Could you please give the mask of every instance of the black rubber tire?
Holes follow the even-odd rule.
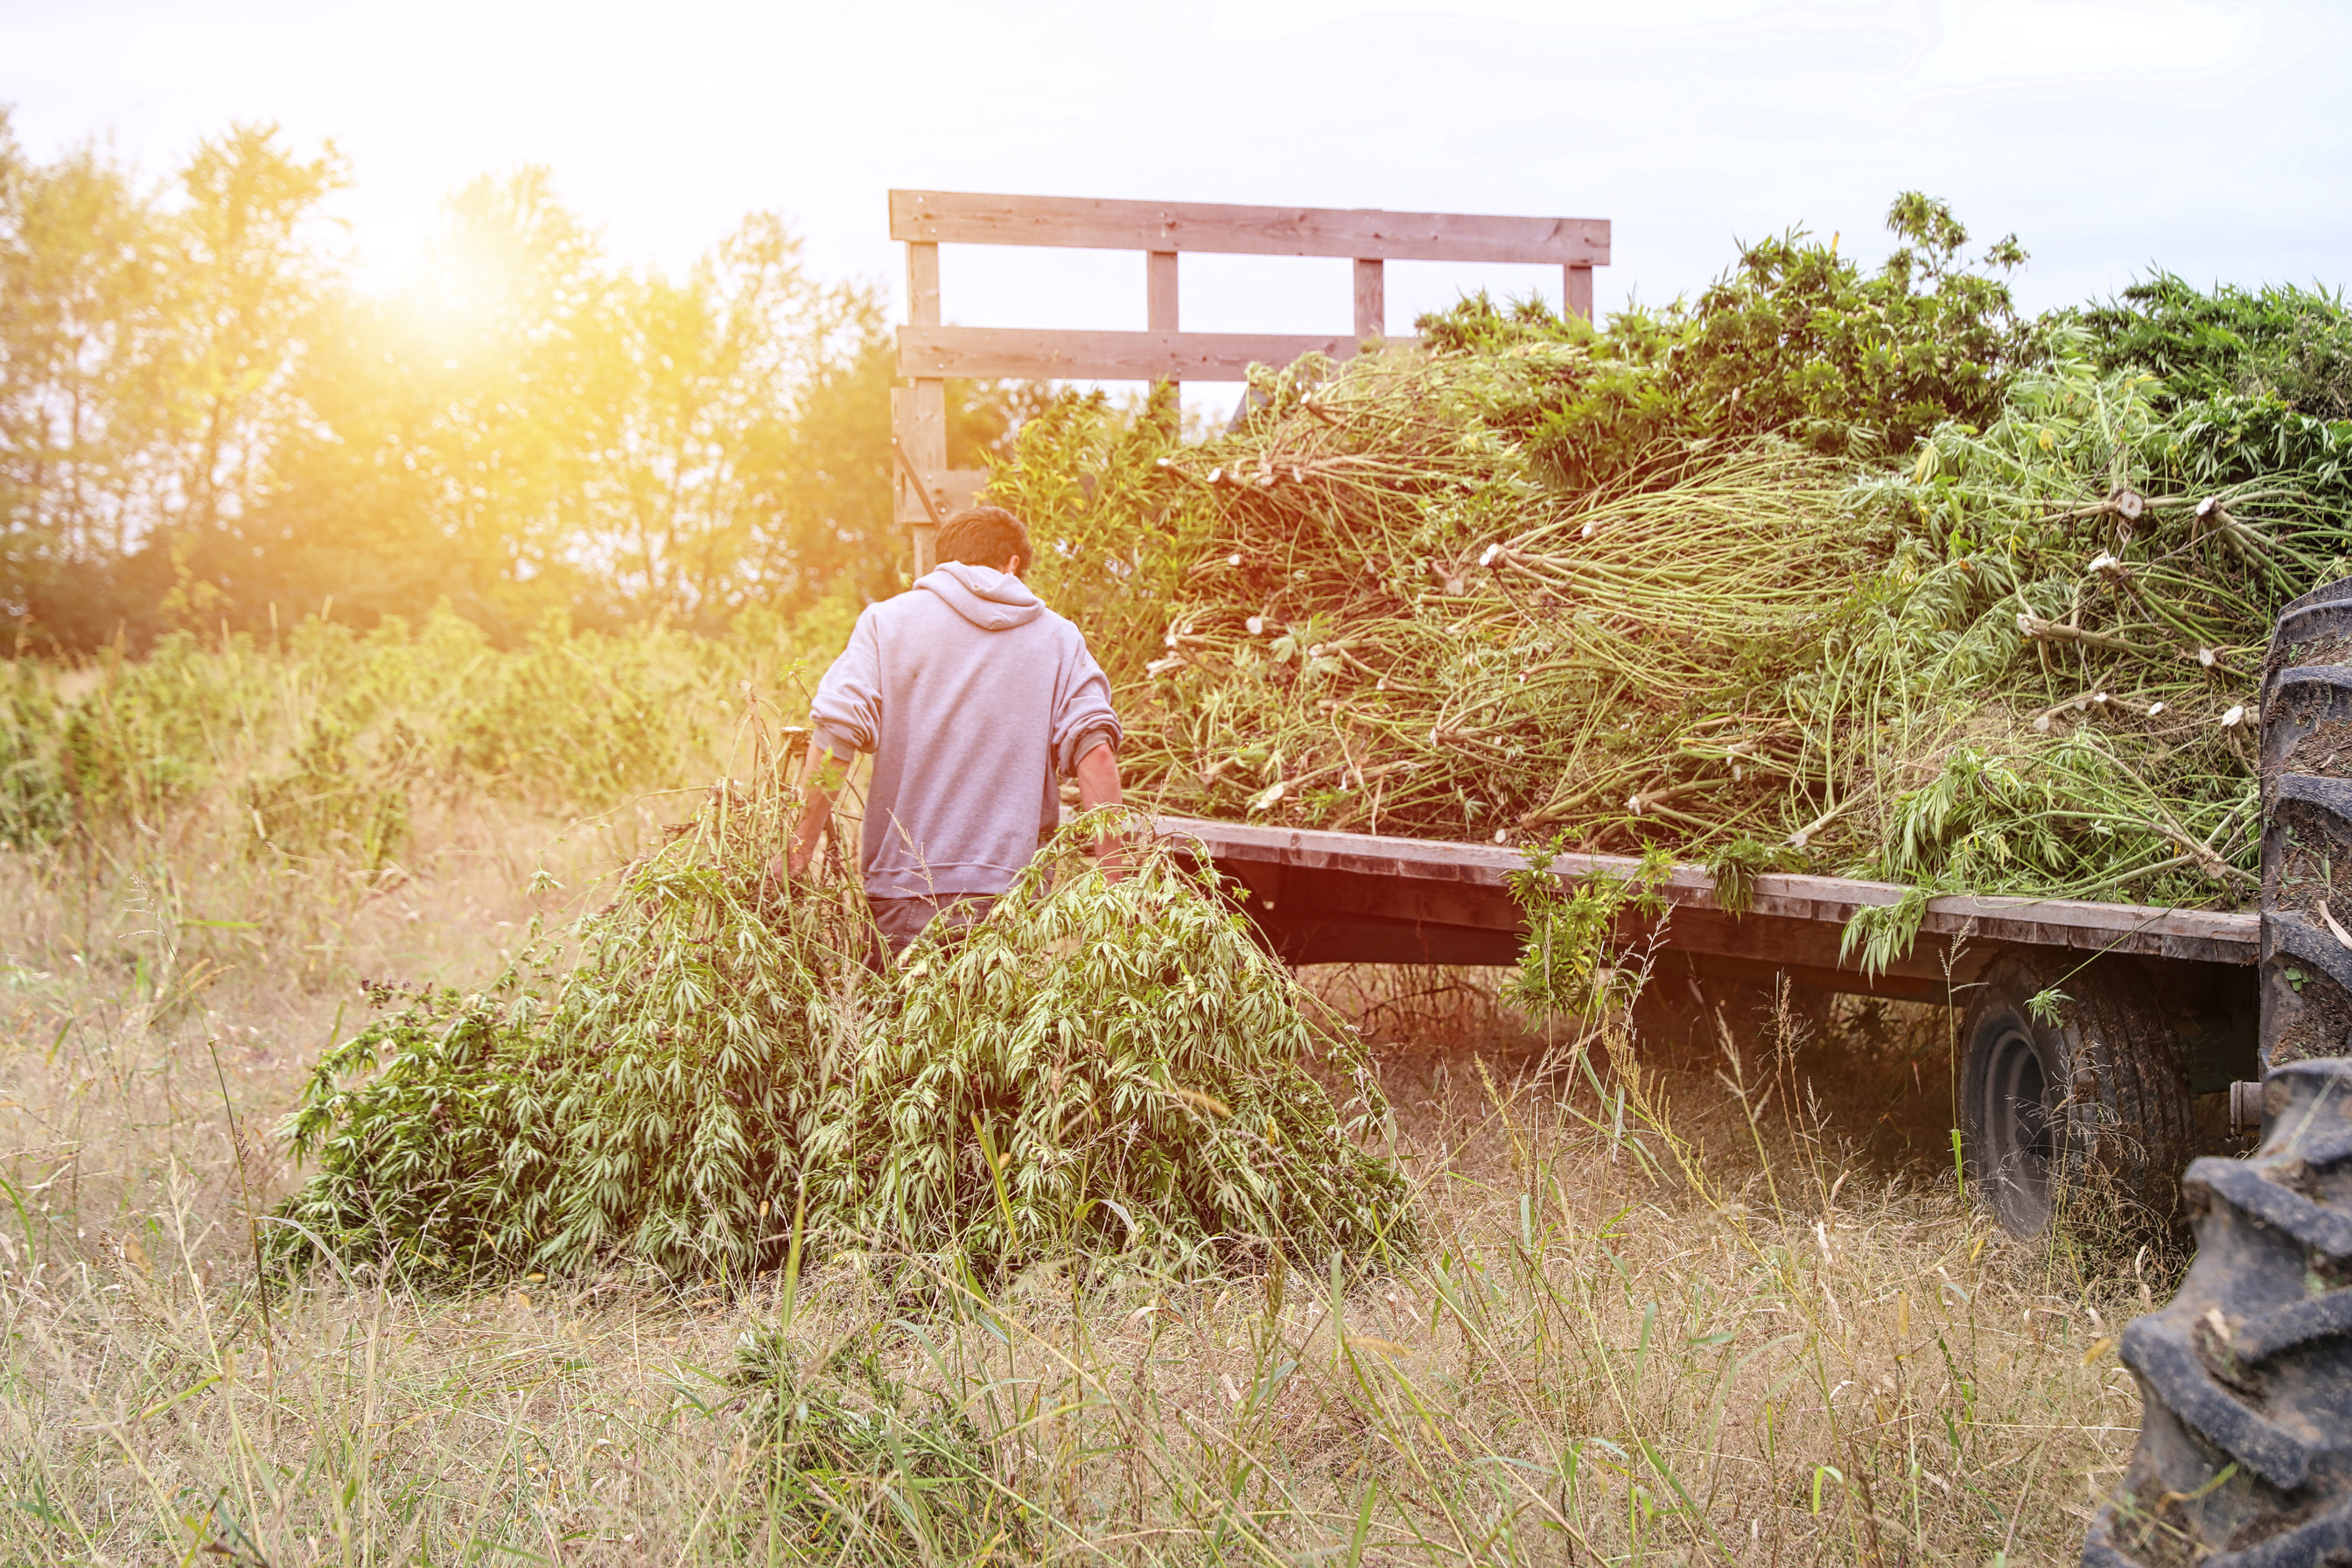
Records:
[[[2196,1140],[2192,1107],[2175,1032],[2145,974],[2132,960],[2108,956],[2075,967],[2010,953],[1994,961],[1977,983],[1962,1027],[1960,1095],[1968,1177],[1972,1190],[2008,1232],[2025,1240],[2039,1237],[2070,1198],[2087,1199],[2121,1237],[2162,1229],[2177,1221],[2177,1173],[2188,1163]],[[2049,986],[2061,992],[2053,1023],[2034,1017],[2028,1000]]]
[[[2352,929],[2352,580],[2345,580],[2297,599],[2281,615],[2263,676],[2261,755],[2263,799],[2261,1054],[2265,1070],[2289,1061],[2344,1056],[2352,1051],[2352,954],[2329,923]]]
[[[2352,1061],[2336,1058],[2286,1063],[2264,1085],[2265,1138],[2251,1159],[2200,1158],[2185,1180],[2200,1252],[2173,1301],[2125,1329],[2121,1353],[2141,1384],[2143,1430],[2119,1496],[2096,1515],[2083,1552],[2085,1568],[2307,1568],[2352,1563]]]
[[[2090,1568],[2305,1568],[2352,1563],[2352,951],[2336,932],[2352,909],[2352,579],[2306,594],[2282,611],[2263,672],[2260,755],[2263,813],[2260,1001],[2263,1137],[2248,1160],[2199,1159],[2184,1180],[2199,1254],[2175,1299],[2125,1330],[2122,1349],[2143,1393],[2143,1430],[2119,1494],[2095,1520],[2082,1558]]]

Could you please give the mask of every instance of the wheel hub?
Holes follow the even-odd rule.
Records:
[[[2022,1028],[2013,1022],[2005,1026],[1985,1056],[1983,1156],[1980,1168],[1992,1203],[2004,1226],[2021,1236],[2036,1233],[2048,1219],[2050,1171],[2053,1155],[2051,1118],[2045,1099],[2047,1083],[2039,1054]]]

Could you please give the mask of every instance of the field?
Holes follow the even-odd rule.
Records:
[[[8,1337],[0,1559],[13,1563],[1113,1563],[2043,1562],[2067,1557],[2137,1432],[2137,1395],[2111,1352],[2116,1328],[2168,1288],[2163,1260],[2011,1244],[1954,1190],[1945,1010],[1843,1013],[1821,1039],[1796,1020],[1711,1062],[1636,1073],[1619,1028],[1544,1042],[1496,1006],[1491,977],[1358,970],[1306,976],[1373,1042],[1423,1237],[1416,1254],[1383,1273],[1272,1269],[1192,1284],[1055,1260],[983,1292],[955,1279],[887,1291],[857,1258],[678,1286],[621,1271],[442,1295],[331,1268],[257,1293],[253,1222],[295,1183],[278,1124],[320,1050],[358,1026],[362,981],[478,982],[533,922],[572,910],[688,796],[649,795],[583,819],[480,781],[415,788],[394,855],[341,839],[297,857],[245,830],[254,788],[320,712],[316,662],[247,654],[264,704],[220,729],[169,814],[120,819],[6,856],[0,1282]],[[71,688],[79,712],[136,710],[120,670]],[[184,689],[231,689],[234,658],[190,654]],[[621,659],[627,647],[576,638],[578,659]]]
[[[357,310],[352,362],[289,337],[265,402],[143,426],[141,363],[107,369],[109,448],[13,480],[39,503],[0,601],[16,639],[0,689],[0,1560],[10,1563],[1972,1563],[2067,1561],[2131,1453],[2141,1411],[2116,1336],[2174,1287],[2179,1248],[2122,1229],[2111,1194],[2076,1194],[2044,1243],[2007,1239],[1963,1191],[1955,1148],[1953,1008],[1802,1004],[1694,1058],[1633,1037],[1623,998],[1586,1008],[1596,975],[1638,970],[1594,905],[1560,983],[1369,968],[1283,975],[1208,903],[1073,877],[944,955],[868,984],[830,906],[763,880],[775,746],[866,595],[902,586],[887,516],[887,338],[871,299],[815,287],[773,219],[752,222],[680,296],[572,246],[530,300],[594,302],[455,352],[321,270],[255,285]],[[1038,530],[1029,581],[1083,627],[1118,690],[1130,796],[1152,807],[1265,822],[1677,856],[1735,879],[1794,868],[1900,882],[1906,896],[1851,934],[1864,965],[1903,949],[1932,894],[1962,889],[2243,908],[2259,888],[2258,667],[2280,604],[2352,568],[2352,316],[2323,290],[2194,289],[2169,276],[2029,321],[2009,297],[2013,238],[1973,253],[1948,207],[1906,194],[1876,272],[1798,230],[1751,246],[1703,297],[1592,324],[1478,297],[1420,323],[1430,355],[1376,353],[1262,374],[1235,429],[1188,432],[1163,394],[1131,405],[1043,387],[961,386],[954,449]],[[304,1205],[289,1119],[323,1058],[408,1005],[404,1064],[335,1159],[336,1194]],[[250,493],[184,518],[96,480],[171,471],[221,420],[243,420]],[[456,247],[568,231],[528,176],[460,197]],[[243,132],[236,159],[285,185],[288,256],[335,174]],[[0,201],[143,203],[110,165],[83,160],[0,188]],[[507,990],[455,1036],[427,1026],[528,951],[575,1010]],[[23,349],[34,415],[82,407],[84,361],[45,337]],[[1053,1072],[1024,1071],[1003,994],[1058,1005]],[[758,332],[720,342],[730,278]],[[75,251],[57,298],[110,285]],[[163,267],[194,230],[155,207]],[[1360,1037],[1391,1112],[1349,1063]],[[715,398],[690,418],[667,377]]]

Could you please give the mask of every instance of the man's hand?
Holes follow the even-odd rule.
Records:
[[[1079,788],[1079,805],[1081,811],[1124,804],[1115,750],[1107,742],[1093,747],[1078,761],[1076,776]],[[1130,873],[1132,866],[1124,835],[1105,835],[1093,852],[1102,870],[1115,880]]]

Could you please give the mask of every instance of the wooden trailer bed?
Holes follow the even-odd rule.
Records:
[[[1859,907],[1896,903],[1905,890],[1890,884],[1806,875],[1768,874],[1758,877],[1752,908],[1737,917],[1723,910],[1706,869],[1678,865],[1662,889],[1670,910],[1661,922],[1632,921],[1622,934],[1633,944],[1651,941],[1701,979],[1769,982],[1780,973],[1798,985],[1910,1001],[1966,1005],[1969,986],[1999,955],[2029,950],[2054,977],[2106,954],[2134,958],[2176,1021],[2192,1092],[2211,1092],[2252,1074],[2259,915],[2000,896],[1948,895],[1931,900],[1911,952],[1873,974],[1842,952],[1844,926]],[[1160,832],[1197,847],[1237,889],[1274,952],[1294,964],[1352,963],[1506,965],[1516,963],[1525,926],[1505,879],[1528,863],[1516,848],[1163,816]],[[1565,855],[1553,863],[1560,876],[1632,875],[1638,863],[1629,857]]]

